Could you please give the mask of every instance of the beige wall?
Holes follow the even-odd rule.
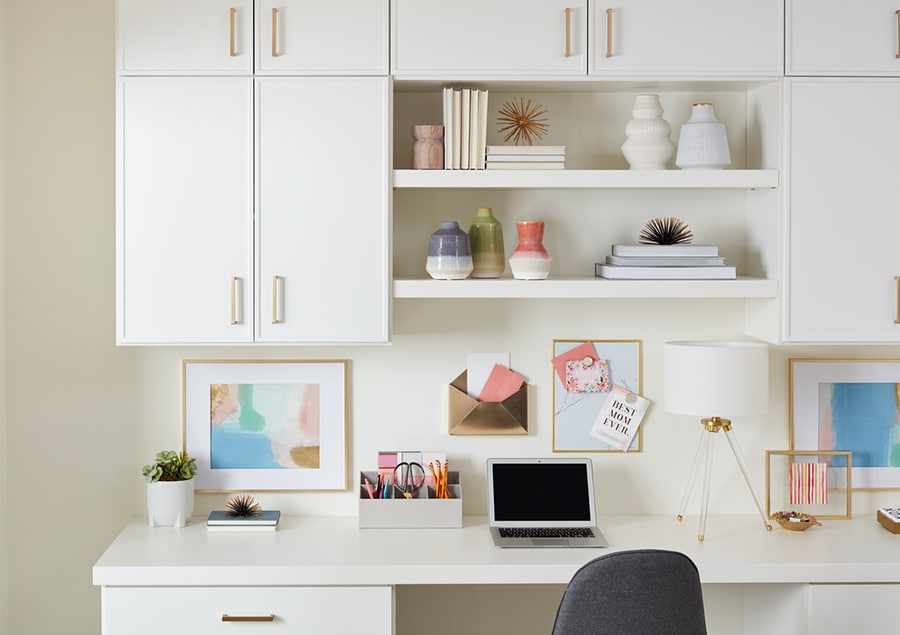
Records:
[[[8,572],[9,568],[8,553],[7,473],[6,410],[6,375],[5,371],[6,349],[6,326],[5,259],[0,256],[0,616],[9,615],[8,594]],[[6,174],[7,83],[8,75],[8,57],[6,31],[7,19],[6,12],[8,0],[0,0],[0,254],[6,254],[6,238],[5,225],[7,201]],[[0,635],[8,635],[8,619],[0,618]]]
[[[0,521],[7,509],[12,518],[5,541],[0,523],[0,566],[9,547],[9,635],[94,635],[99,632],[99,593],[91,584],[91,565],[126,521],[143,512],[144,494],[139,469],[157,450],[180,445],[180,361],[184,358],[347,358],[352,360],[349,471],[371,467],[377,449],[404,447],[445,448],[463,474],[466,514],[484,514],[483,460],[490,455],[539,455],[551,452],[549,344],[553,338],[643,339],[644,393],[653,400],[662,397],[661,344],[668,339],[734,337],[743,332],[743,304],[739,301],[607,301],[549,302],[397,301],[395,308],[395,342],[391,347],[263,348],[115,348],[114,343],[114,0],[0,0],[0,39],[9,45],[9,101],[0,101],[0,118],[8,127],[6,164],[0,163],[6,198],[0,198],[0,223],[4,213],[5,293],[0,301],[0,325],[8,335],[0,369],[6,391],[5,420],[0,412],[0,457],[7,439],[5,470],[0,470]],[[675,514],[700,427],[688,418],[668,416],[657,407],[646,420],[645,449],[641,454],[596,456],[601,513],[654,512]],[[444,387],[465,366],[465,351],[511,351],[513,366],[535,385],[531,435],[509,439],[447,437],[443,421]],[[791,354],[899,356],[897,348],[779,349],[772,352],[771,416],[735,424],[759,489],[763,481],[762,450],[787,447],[786,361]],[[356,513],[353,492],[260,494],[262,504],[293,514]],[[725,451],[721,447],[711,505],[715,510],[752,513],[753,507]],[[460,615],[471,615],[472,622],[486,623],[480,591],[462,587],[440,598],[446,606],[466,605],[447,620],[458,633]],[[523,621],[544,633],[555,601],[552,589]],[[399,604],[401,635],[414,631],[418,615]],[[222,495],[204,495],[198,499],[198,514],[222,505]],[[411,588],[399,596],[413,603],[430,590]],[[861,498],[853,503],[858,512],[870,512],[876,499]],[[512,592],[495,590],[511,606],[522,607]],[[0,597],[0,635],[6,613]],[[2,497],[4,478],[9,486],[6,505]],[[733,596],[722,603],[733,614]]]

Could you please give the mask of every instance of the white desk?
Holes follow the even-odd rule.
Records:
[[[93,567],[93,583],[103,587],[104,635],[119,635],[117,603],[132,602],[129,611],[147,603],[148,594],[172,588],[199,593],[186,612],[214,599],[212,611],[231,611],[219,598],[230,587],[241,587],[243,595],[265,601],[274,587],[304,589],[328,587],[332,593],[359,592],[376,608],[386,634],[393,631],[395,589],[403,585],[486,585],[565,584],[585,561],[609,551],[648,547],[682,550],[696,562],[704,585],[743,585],[744,634],[783,632],[772,624],[789,625],[791,633],[828,633],[865,632],[875,610],[883,616],[900,601],[900,537],[889,533],[870,514],[851,521],[828,521],[805,532],[788,532],[775,525],[769,534],[756,516],[713,516],[709,520],[705,542],[696,541],[696,518],[679,523],[671,516],[615,516],[601,518],[601,528],[612,546],[607,549],[546,549],[506,550],[493,547],[484,517],[465,517],[463,529],[403,530],[358,529],[356,517],[283,517],[278,531],[271,533],[209,532],[200,517],[184,528],[150,528],[139,518],[126,527]],[[371,618],[366,620],[367,632],[378,631]],[[319,604],[327,600],[315,596],[312,601]],[[336,602],[346,603],[348,598],[337,596]]]

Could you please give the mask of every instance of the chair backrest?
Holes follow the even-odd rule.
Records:
[[[649,635],[653,634],[676,635],[707,635],[699,572],[690,557],[678,552],[654,549],[641,549],[610,553],[590,561],[577,571],[567,586],[558,609],[552,635]]]

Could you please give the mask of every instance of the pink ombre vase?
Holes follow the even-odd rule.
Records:
[[[542,244],[544,225],[544,221],[520,221],[516,223],[519,243],[509,260],[510,269],[515,279],[530,280],[542,280],[548,277],[551,265],[552,259]]]

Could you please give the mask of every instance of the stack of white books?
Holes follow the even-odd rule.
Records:
[[[536,170],[563,169],[565,165],[565,146],[495,146],[486,146],[486,168],[490,170],[520,170],[529,169]]]
[[[209,513],[207,520],[207,530],[224,531],[276,531],[281,515],[280,510],[266,510],[252,516],[233,516],[224,511],[215,510]]]
[[[608,279],[736,279],[736,267],[725,264],[724,258],[718,255],[718,245],[682,244],[663,245],[655,244],[613,244],[612,254],[606,257],[606,263],[595,263],[595,276]]]
[[[488,106],[488,90],[444,88],[442,93],[444,136],[444,169],[485,169],[485,150],[487,130]]]

